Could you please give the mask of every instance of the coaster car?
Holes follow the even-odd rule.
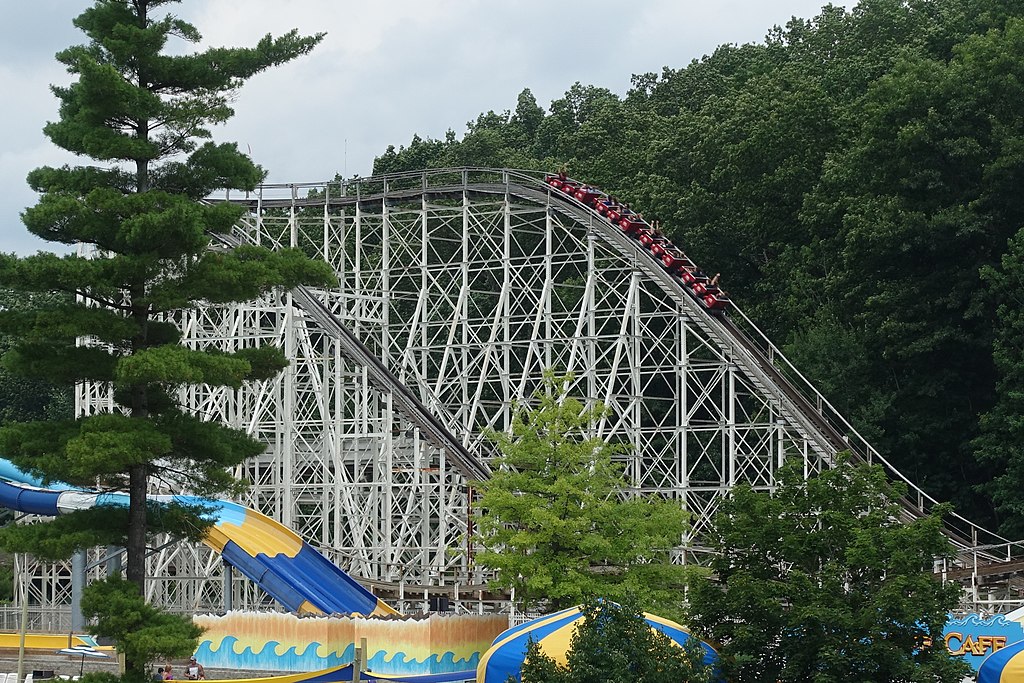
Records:
[[[617,224],[623,232],[636,236],[638,236],[639,232],[648,228],[647,224],[636,216],[625,216],[620,218]]]
[[[658,232],[648,228],[649,229],[641,229],[638,233],[638,239],[642,245],[648,248],[656,258],[660,260],[662,255],[670,249],[675,250],[675,248],[669,240]]]
[[[710,311],[715,312],[720,312],[725,310],[729,306],[731,302],[728,296],[725,292],[719,291],[716,293],[708,293],[699,299],[702,304]]]
[[[694,285],[698,283],[707,283],[710,281],[706,274],[698,268],[682,268],[679,272],[680,279],[692,290]]]
[[[696,268],[695,264],[680,250],[675,248],[665,250],[660,259],[665,269],[672,273],[676,272],[685,267],[692,269]]]
[[[599,191],[594,188],[584,185],[575,191],[574,195],[577,200],[589,206],[593,206],[601,195]]]
[[[609,208],[606,214],[607,218],[614,224],[618,224],[619,220],[624,217],[631,216],[636,216],[636,214],[629,208],[623,205],[616,204]]]
[[[566,182],[564,178],[556,175],[549,175],[545,177],[545,183],[556,189],[561,190],[564,183]]]
[[[721,292],[718,287],[709,281],[696,281],[690,286],[698,297],[703,297],[709,294],[716,295]]]
[[[730,297],[717,286],[717,275],[713,285],[710,277],[696,266],[688,256],[675,246],[654,227],[644,221],[641,216],[611,197],[604,196],[597,188],[568,180],[564,173],[544,176],[545,183],[588,206],[607,219],[624,233],[637,238],[641,244],[647,247],[669,273],[677,274],[688,290],[706,310],[714,314],[720,314],[731,305]]]

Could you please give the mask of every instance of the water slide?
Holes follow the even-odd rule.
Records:
[[[224,560],[254,582],[289,610],[307,614],[356,613],[366,615],[389,615],[399,613],[375,596],[286,527],[263,514],[234,502],[179,495],[153,496],[158,501],[204,506],[212,510],[208,513],[214,523],[204,538],[205,544],[222,555]],[[44,487],[41,481],[21,471],[5,459],[0,459],[0,506],[28,514],[54,516],[99,505],[128,506],[128,495],[124,493],[102,493],[87,491],[56,483]]]
[[[152,496],[158,501],[207,506],[214,523],[203,540],[205,544],[221,554],[225,560],[290,610],[307,614],[356,613],[366,615],[396,615],[397,611],[379,599],[303,541],[298,535],[265,515],[233,502],[178,495]],[[40,481],[18,469],[8,460],[0,458],[0,506],[28,514],[52,516],[100,505],[128,506],[128,494],[90,492],[56,482],[45,488]],[[232,680],[231,683],[333,683],[353,680],[353,665],[347,664],[312,672],[260,678]],[[415,683],[448,683],[475,678],[476,668],[470,670],[433,674],[402,675],[361,672],[360,679]],[[60,640],[32,646],[41,647],[64,646],[67,636],[58,636]]]

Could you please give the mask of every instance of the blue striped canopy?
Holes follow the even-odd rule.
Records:
[[[538,618],[507,630],[498,636],[481,659],[477,669],[477,683],[504,683],[510,675],[517,681],[521,681],[521,668],[526,656],[528,644],[531,639],[537,642],[542,652],[560,665],[565,665],[572,636],[584,619],[581,607],[577,606]],[[691,637],[684,627],[673,621],[648,613],[644,613],[645,620],[652,629],[663,633],[680,646],[687,642]],[[717,661],[717,654],[708,644],[701,642],[705,652],[704,663],[713,667]]]
[[[977,679],[977,683],[1024,683],[1024,640],[1007,645],[1007,646],[994,652],[985,659],[980,666]]]

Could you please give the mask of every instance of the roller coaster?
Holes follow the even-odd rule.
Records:
[[[604,193],[575,179],[508,169],[457,168],[317,183],[261,186],[254,194],[218,196],[248,209],[231,235],[217,236],[218,249],[248,243],[300,249],[332,265],[341,285],[330,292],[301,288],[247,304],[182,312],[178,321],[190,346],[230,350],[267,341],[282,346],[292,363],[281,377],[235,391],[196,387],[179,397],[193,412],[240,427],[268,444],[267,452],[237,470],[252,485],[246,503],[295,531],[324,555],[404,611],[427,606],[429,596],[445,594],[459,605],[484,598],[487,576],[473,564],[471,483],[487,477],[493,448],[485,432],[506,428],[517,405],[528,403],[548,368],[569,374],[567,391],[610,408],[594,435],[632,446],[621,459],[631,494],[676,498],[693,516],[692,530],[676,552],[679,562],[704,562],[702,539],[722,497],[739,481],[769,491],[784,460],[799,459],[808,475],[830,466],[840,451],[850,451],[854,460],[879,464],[911,493],[902,503],[908,519],[928,513],[937,502],[892,467],[724,293],[679,249]],[[150,598],[180,610],[215,609],[230,596],[233,606],[257,608],[269,597],[239,576],[222,583],[219,559],[196,549],[167,544],[152,556]],[[1017,545],[953,514],[946,529],[959,552],[956,563],[936,568],[971,587],[967,599],[997,611],[1002,601],[1020,601],[1020,588],[1012,577]],[[38,602],[57,603],[67,594],[68,576],[34,564]],[[76,406],[82,415],[105,409],[112,401],[108,386],[86,383],[77,388]]]

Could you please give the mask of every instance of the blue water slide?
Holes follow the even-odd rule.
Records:
[[[206,506],[214,523],[203,540],[205,544],[221,553],[224,560],[258,585],[287,609],[301,613],[324,614],[397,614],[397,612],[324,557],[292,531],[261,513],[230,501],[214,500],[190,496],[154,496],[156,500]],[[0,506],[28,514],[51,516],[102,505],[127,506],[129,497],[123,493],[102,493],[79,489],[57,482],[44,486],[40,480],[20,470],[7,460],[0,458]]]

